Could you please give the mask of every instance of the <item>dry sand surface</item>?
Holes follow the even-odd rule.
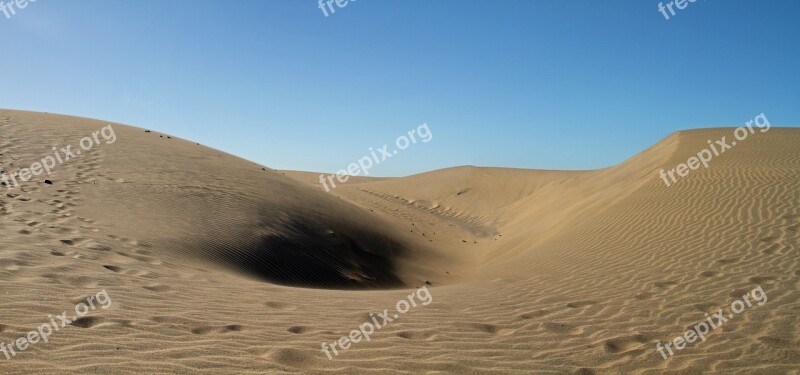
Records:
[[[523,373],[696,373],[799,374],[800,368],[800,255],[798,245],[800,218],[800,129],[775,128],[755,134],[668,188],[658,177],[658,169],[674,167],[707,146],[706,139],[732,138],[733,128],[679,131],[615,167],[591,171],[554,171],[461,167],[390,179],[359,178],[326,194],[317,183],[318,174],[274,170],[210,148],[153,131],[112,123],[117,139],[112,145],[103,143],[56,167],[51,176],[39,176],[0,197],[0,341],[10,343],[64,311],[72,314],[75,305],[105,289],[112,302],[108,309],[98,309],[8,360],[0,351],[0,373],[240,373],[446,374]],[[58,147],[72,145],[108,124],[102,121],[40,113],[4,110],[0,111],[0,166],[6,173],[29,166]],[[769,298],[763,305],[753,304],[705,337],[664,360],[656,350],[656,342],[666,343],[759,285]],[[396,310],[396,303],[425,285],[433,301],[414,308],[330,360],[321,349],[372,319],[369,314]]]

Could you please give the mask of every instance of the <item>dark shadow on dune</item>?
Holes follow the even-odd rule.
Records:
[[[267,231],[278,234],[253,235],[252,240],[245,239],[233,249],[230,244],[204,244],[217,248],[212,249],[219,259],[236,270],[270,282],[282,285],[331,289],[385,289],[402,287],[403,283],[395,273],[395,261],[404,253],[403,246],[397,242],[382,235],[363,228],[342,227],[334,229],[324,228],[297,220],[293,220],[276,228],[269,227]]]

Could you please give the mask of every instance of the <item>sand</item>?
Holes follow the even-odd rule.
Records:
[[[112,144],[102,144],[56,167],[51,176],[39,176],[0,197],[0,342],[11,342],[102,290],[113,300],[108,309],[98,309],[7,360],[0,351],[0,373],[180,373],[278,373],[413,374],[528,373],[628,374],[695,373],[800,374],[800,234],[800,129],[778,128],[755,134],[668,188],[659,178],[658,169],[674,167],[707,146],[706,140],[733,134],[733,128],[679,131],[615,167],[590,171],[559,171],[458,167],[401,178],[358,178],[327,193],[319,186],[317,173],[275,170],[187,140],[111,122],[118,140]],[[57,147],[69,146],[110,123],[104,121],[3,109],[0,113],[0,165],[6,172],[29,166]],[[664,360],[655,344],[666,343],[759,285],[769,298],[763,305],[753,304],[705,337]],[[370,336],[329,359],[321,349],[372,319],[369,314],[395,310],[397,303],[424,286],[431,294],[430,304],[419,304]]]

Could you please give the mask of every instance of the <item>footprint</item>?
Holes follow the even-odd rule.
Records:
[[[82,238],[76,238],[74,239],[64,239],[60,240],[60,242],[69,246],[74,246],[79,243],[85,240]]]
[[[160,284],[155,284],[157,285],[148,286],[144,286],[144,290],[145,289],[156,292],[166,292],[172,290],[171,286]]]
[[[104,319],[100,317],[81,317],[71,323],[71,325],[76,326],[82,328],[91,328],[96,326],[104,322]]]
[[[583,333],[583,329],[576,324],[570,323],[563,323],[549,322],[543,324],[542,327],[547,331],[559,334],[564,334],[575,335]]]
[[[520,315],[520,318],[526,320],[534,318],[541,317],[551,314],[553,313],[549,311],[544,309],[533,312],[527,313],[525,313]]]
[[[605,351],[609,353],[617,353],[626,352],[631,350],[636,349],[647,343],[647,339],[644,335],[638,334],[640,335],[626,336],[610,339],[605,341],[604,346]]]
[[[287,331],[294,334],[301,334],[307,332],[309,329],[307,327],[301,326],[293,326],[289,328],[288,327]]]
[[[214,331],[216,329],[213,327],[200,327],[191,330],[191,333],[196,334],[202,335],[210,333]]]
[[[418,331],[402,331],[395,334],[399,337],[409,340],[428,340],[432,339],[435,335],[433,332],[429,331],[422,332]]]
[[[292,348],[279,348],[267,352],[264,356],[268,357],[270,361],[286,366],[301,368],[305,368],[318,361],[316,351],[312,354],[307,351],[303,351]]]
[[[225,325],[227,326],[220,327],[202,326],[191,330],[191,333],[198,334],[202,335],[212,333],[218,333],[223,334],[233,332],[238,332],[244,330],[243,326],[239,325]]]
[[[463,323],[458,325],[468,329],[480,331],[486,333],[495,334],[499,331],[499,327],[495,325],[482,323]]]
[[[676,282],[670,281],[660,281],[660,282],[653,283],[655,287],[661,289],[670,289],[676,286],[677,284]]]
[[[90,242],[89,242],[84,246],[86,249],[100,251],[110,251],[112,248],[109,246],[98,243],[92,241]]]
[[[565,306],[572,308],[581,308],[589,306],[596,304],[596,301],[586,300],[582,300],[584,301],[578,301],[569,303]]]
[[[109,265],[103,265],[103,267],[116,273],[120,273],[122,270],[122,268],[117,266]]]

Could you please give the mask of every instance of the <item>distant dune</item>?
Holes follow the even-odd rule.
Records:
[[[349,374],[420,373],[703,373],[797,374],[800,367],[800,128],[775,128],[753,135],[668,188],[659,177],[660,168],[673,168],[708,145],[707,140],[733,135],[733,127],[680,131],[614,167],[587,172],[458,167],[399,178],[356,178],[326,193],[318,183],[318,173],[275,170],[192,142],[158,132],[112,123],[117,139],[61,163],[52,172],[0,194],[0,304],[0,342],[10,342],[104,288],[115,303],[7,360],[0,351],[0,373],[345,373]],[[73,145],[109,123],[92,119],[0,109],[0,167],[6,173],[25,168],[57,148]],[[434,301],[418,307],[329,361],[319,344],[335,341],[421,286],[429,288]],[[669,341],[759,285],[769,301],[747,308],[707,336],[664,360],[655,345]]]

